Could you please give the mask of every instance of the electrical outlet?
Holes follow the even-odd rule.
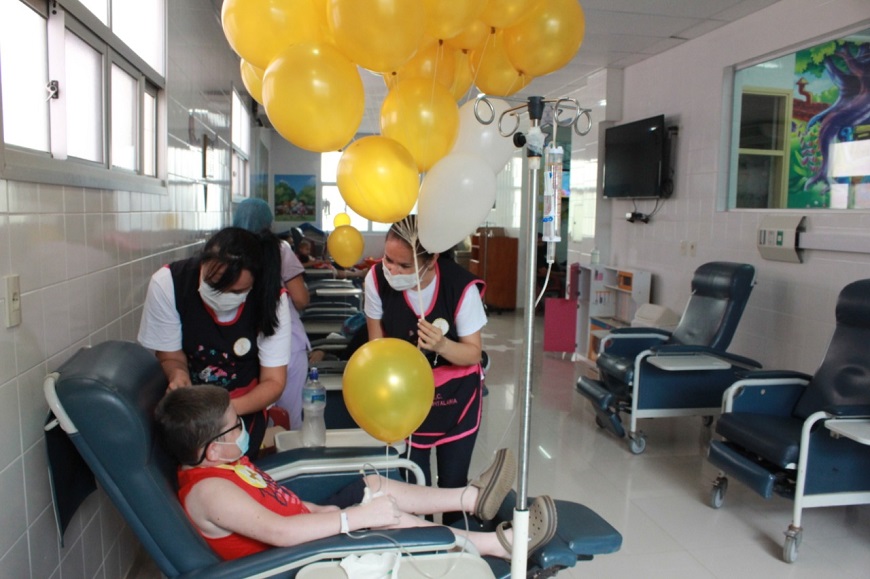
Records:
[[[18,275],[9,275],[4,278],[6,294],[5,305],[5,326],[8,328],[16,326],[21,323],[21,307],[20,280]]]
[[[680,243],[679,252],[680,256],[686,256],[687,254],[688,246],[688,242],[685,240],[681,240]]]
[[[688,248],[689,256],[694,257],[696,254],[696,242],[691,240],[688,244]]]

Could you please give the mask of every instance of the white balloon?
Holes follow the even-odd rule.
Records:
[[[478,155],[484,158],[495,174],[500,172],[516,150],[512,136],[504,137],[499,133],[498,125],[501,114],[512,106],[504,100],[487,98],[495,111],[491,113],[485,102],[480,102],[478,106],[478,113],[483,120],[493,120],[489,125],[481,123],[475,116],[475,98],[460,106],[459,131],[454,146],[448,154],[463,153]],[[504,127],[508,130],[515,128],[516,120],[506,116],[504,120]]]
[[[487,217],[495,201],[496,189],[496,178],[493,171],[483,158],[477,155],[457,153],[445,156],[428,171],[422,183],[418,200],[418,228],[420,244],[429,252],[442,252],[448,250],[474,231]]]

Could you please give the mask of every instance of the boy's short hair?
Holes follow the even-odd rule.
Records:
[[[230,403],[229,393],[224,388],[208,385],[196,385],[172,389],[161,399],[155,410],[155,421],[162,442],[167,451],[179,462],[186,465],[195,465],[201,463],[200,451],[221,432],[223,417]]]

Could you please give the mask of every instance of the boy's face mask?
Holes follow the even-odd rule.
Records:
[[[213,441],[217,444],[222,444],[227,445],[231,444],[236,445],[240,452],[239,456],[225,462],[234,462],[240,459],[248,452],[250,440],[250,437],[243,420],[239,418],[241,426],[241,433],[234,442],[229,442]]]

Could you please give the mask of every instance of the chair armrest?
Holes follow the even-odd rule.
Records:
[[[618,328],[611,331],[601,340],[601,351],[613,356],[619,356],[632,358],[643,351],[660,344],[669,338],[670,334],[666,331],[653,328],[628,328]]]
[[[762,364],[755,360],[742,356],[721,350],[705,346],[670,344],[652,347],[651,354],[656,356],[701,354],[715,357],[730,363],[731,365],[750,369],[757,368],[761,368]]]
[[[834,417],[839,418],[859,418],[870,417],[870,405],[833,405],[824,408],[824,411]]]
[[[289,571],[293,571],[313,562],[326,559],[337,560],[349,555],[369,552],[396,551],[398,543],[404,551],[417,552],[443,551],[455,544],[455,536],[447,527],[429,527],[382,531],[375,533],[354,533],[354,538],[344,535],[338,535],[292,547],[276,548],[236,560],[227,561],[180,576],[184,579],[235,579],[239,577],[287,575]]]
[[[780,416],[786,416],[791,415],[793,408],[802,394],[811,377],[799,372],[775,371],[757,371],[741,373],[741,378],[725,391],[723,395],[723,413],[732,412],[747,412]]]
[[[635,336],[642,337],[648,337],[651,335],[660,338],[664,340],[670,338],[671,332],[659,328],[641,327],[625,327],[612,329],[610,335],[617,337],[631,337]]]

